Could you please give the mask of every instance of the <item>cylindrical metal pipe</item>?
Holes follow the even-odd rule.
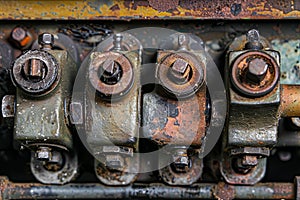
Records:
[[[299,117],[300,115],[300,85],[281,85],[281,95],[280,112],[282,117]]]
[[[134,198],[143,199],[234,199],[294,199],[295,195],[295,187],[293,183],[262,183],[252,186],[240,186],[228,185],[224,183],[214,184],[203,183],[199,184],[195,184],[188,187],[173,187],[157,183],[151,184],[135,184],[130,186],[120,187],[111,187],[98,184],[79,184],[55,185],[47,185],[27,183],[11,183],[5,177],[0,178],[1,186],[1,195],[2,199],[117,199],[115,198],[130,199]]]

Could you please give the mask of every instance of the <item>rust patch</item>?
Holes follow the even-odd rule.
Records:
[[[145,0],[139,1],[125,0],[124,2],[124,6],[127,8],[135,10],[137,10],[137,8],[141,6],[146,7],[150,6],[149,5],[149,2]]]
[[[222,182],[220,182],[216,187],[213,194],[214,194],[214,195],[217,199],[228,200],[234,199],[235,195],[235,193],[234,186],[232,186]]]
[[[0,19],[49,19],[80,20],[85,19],[106,20],[119,19],[123,20],[138,19],[164,19],[168,18],[177,19],[189,18],[202,19],[269,19],[296,18],[300,18],[299,5],[299,1],[289,1],[287,0],[274,2],[270,0],[266,2],[259,0],[254,0],[250,2],[238,0],[233,2],[228,0],[224,1],[212,1],[208,0],[202,1],[166,0],[162,1],[146,0],[141,0],[135,1],[127,0],[123,2],[116,0],[109,1],[109,3],[99,3],[99,0],[77,1],[79,0],[69,1],[62,1],[58,3],[43,0],[41,1],[25,1],[3,1],[0,10]],[[118,6],[120,10],[114,10]]]
[[[170,144],[183,145],[187,145],[200,146],[205,135],[205,129],[206,125],[205,118],[205,104],[206,100],[205,93],[206,88],[202,87],[198,92],[196,96],[182,101],[171,100],[167,100],[163,98],[158,95],[147,95],[146,100],[152,103],[148,104],[149,108],[144,107],[145,113],[147,119],[145,123],[149,130],[148,136],[154,141],[160,145]]]
[[[281,116],[286,117],[295,117],[300,116],[300,86],[296,85],[281,85],[281,95],[280,110]]]
[[[177,5],[178,7],[179,1],[180,0],[166,0],[160,1],[154,0],[150,0],[148,1],[150,6],[156,10],[162,12],[167,11],[172,9],[176,9]]]
[[[272,0],[268,0],[266,4],[269,5],[269,6],[283,11],[284,14],[291,12],[294,8],[293,9],[294,5],[293,7],[293,2],[297,2],[298,1],[284,0],[278,0],[276,1]]]

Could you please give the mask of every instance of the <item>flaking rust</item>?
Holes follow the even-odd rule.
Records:
[[[124,20],[139,19],[212,19],[278,19],[291,18],[300,19],[300,6],[298,1],[291,1],[285,0],[275,4],[272,0],[264,1],[257,0],[249,1],[211,1],[187,1],[177,0],[157,1],[149,0],[133,1],[125,0],[127,1],[115,0],[102,2],[97,0],[79,1],[60,1],[56,3],[44,0],[42,1],[2,1],[0,11],[0,19],[78,19],[76,20],[91,19],[95,20],[104,19],[120,19]]]

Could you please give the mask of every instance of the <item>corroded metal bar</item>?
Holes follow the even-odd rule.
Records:
[[[280,108],[281,116],[284,117],[299,117],[300,115],[300,86],[298,85],[281,85],[281,101]]]
[[[125,0],[113,0],[105,1],[93,0],[81,1],[77,0],[73,1],[60,1],[56,2],[47,0],[37,1],[30,0],[24,1],[8,1],[2,0],[0,10],[0,19],[66,19],[76,19],[80,20],[87,19],[119,19],[123,20],[140,19],[162,19],[166,18],[171,19],[278,19],[289,18],[300,19],[300,5],[299,1],[273,1],[269,0],[265,1],[258,0],[233,2],[227,1],[190,1],[168,0],[161,1],[149,0],[141,0],[137,1]]]
[[[224,183],[214,184],[209,184],[203,183],[199,184],[195,184],[189,187],[173,187],[157,183],[151,184],[136,184],[124,187],[110,187],[99,184],[69,184],[60,186],[58,185],[47,185],[28,183],[13,183],[4,177],[0,177],[1,193],[2,200],[7,199],[108,199],[115,198],[130,199],[134,198],[143,199],[212,199],[281,199],[294,199],[295,194],[294,183],[261,183],[254,186],[238,186],[228,185]]]

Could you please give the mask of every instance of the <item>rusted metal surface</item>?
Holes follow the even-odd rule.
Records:
[[[205,129],[206,125],[205,118],[205,104],[206,100],[205,91],[204,87],[199,90],[197,94],[188,100],[184,100],[178,101],[164,98],[157,94],[153,93],[149,93],[144,95],[143,99],[144,103],[143,108],[143,126],[146,127],[144,133],[143,133],[145,137],[150,139],[158,144],[162,146],[167,144],[180,145],[191,145],[199,148],[205,135]]]
[[[230,157],[228,153],[223,153],[222,163],[221,161],[220,163],[220,167],[221,173],[227,183],[232,184],[249,185],[253,185],[257,183],[264,177],[266,170],[266,158],[258,159],[257,164],[258,165],[253,166],[250,168],[241,168],[243,169],[237,168],[240,166],[235,166],[239,163],[235,163],[238,161],[239,157],[234,156]]]
[[[131,72],[133,76],[133,84],[129,92],[123,96],[122,91],[117,92],[123,97],[113,102],[108,101],[97,94],[96,90],[88,85],[87,106],[85,111],[86,113],[85,125],[87,134],[87,142],[92,145],[94,150],[99,149],[99,144],[104,145],[116,145],[132,147],[136,146],[139,122],[138,113],[140,103],[139,94],[140,96],[139,79],[139,73],[137,67],[139,65],[140,59],[136,52],[126,52],[125,55],[127,64],[132,63],[128,66],[127,70],[132,67]],[[105,93],[115,92],[108,89]],[[119,55],[115,53],[109,53],[109,55]],[[109,86],[113,87],[115,85],[104,85]],[[101,55],[101,52],[96,54]],[[121,57],[117,56],[115,57],[119,58]],[[122,61],[120,64],[124,64]]]
[[[40,157],[33,152],[32,152],[30,165],[32,173],[39,182],[47,184],[64,184],[69,182],[75,179],[75,178],[78,174],[78,162],[77,155],[71,153],[67,151],[53,151],[53,150],[46,153],[50,153],[52,158],[48,158],[49,160],[48,161],[44,160],[40,160]],[[46,160],[46,157],[42,158]]]
[[[188,166],[187,166],[183,169],[184,168],[179,169],[181,170],[180,172],[176,166],[174,166],[178,163],[173,163],[159,170],[160,177],[162,178],[164,182],[170,185],[191,185],[196,182],[201,178],[203,167],[203,163],[202,159],[199,158],[197,154],[195,155],[190,156]],[[162,157],[158,160],[163,159]]]
[[[52,91],[58,85],[60,72],[61,70],[57,62],[57,59],[50,54],[46,52],[37,50],[31,50],[33,51],[28,51],[20,56],[18,59],[16,59],[12,68],[12,72],[11,76],[13,81],[18,88],[27,93],[33,95],[44,95]],[[39,70],[41,78],[35,80],[32,76],[32,69],[36,68],[39,61],[40,63],[40,68],[44,68]],[[31,62],[35,60],[37,62]]]
[[[127,94],[130,90],[133,84],[134,78],[134,70],[129,59],[123,54],[115,52],[107,52],[105,53],[93,53],[91,56],[91,62],[89,66],[89,79],[92,86],[96,89],[99,94],[101,98],[108,99],[118,99]],[[115,84],[107,83],[108,79],[104,80],[103,78],[105,75],[104,66],[107,60],[109,59],[115,62],[115,64],[119,66],[119,70],[121,74],[120,74],[118,79]]]
[[[255,97],[264,95],[270,92],[276,85],[279,78],[279,68],[277,63],[273,57],[266,53],[254,51],[247,51],[236,58],[233,64],[231,71],[231,76],[233,85],[237,88],[240,92],[249,96],[253,96]],[[261,70],[265,70],[263,72],[257,71],[260,69],[254,69],[259,67],[259,65],[263,65]]]
[[[136,180],[138,176],[139,165],[139,157],[135,155],[136,156],[129,156],[123,155],[119,153],[115,153],[111,152],[111,153],[102,154],[101,156],[104,156],[105,162],[100,162],[97,160],[95,160],[95,164],[94,166],[96,175],[100,181],[106,185],[112,185],[117,186],[128,185],[132,183]]]
[[[300,116],[300,87],[297,85],[281,85],[281,95],[280,110],[281,116],[286,117],[296,117]]]
[[[46,55],[50,54],[54,57],[60,67],[59,73],[60,81],[56,80],[57,84],[56,88],[49,94],[44,97],[33,100],[37,96],[31,96],[18,88],[16,98],[16,112],[14,124],[15,124],[14,134],[15,138],[26,146],[29,144],[42,142],[51,143],[57,145],[61,145],[66,147],[72,149],[72,136],[68,126],[65,120],[65,101],[71,91],[72,83],[75,77],[76,69],[76,65],[69,56],[66,51],[54,51],[44,52]],[[27,125],[29,121],[31,124]],[[37,53],[37,50],[33,51]]]
[[[157,61],[159,64],[157,67],[156,76],[159,82],[166,91],[177,98],[182,98],[187,97],[194,94],[202,85],[205,79],[205,63],[206,65],[205,59],[199,52],[198,58],[191,54],[184,52],[177,52],[159,51]],[[176,64],[180,59],[186,62],[189,69],[186,73],[181,76],[189,76],[184,79],[188,79],[182,83],[179,83],[178,78],[174,77],[170,77],[170,69],[173,69]]]
[[[271,93],[263,97],[257,98],[252,99],[243,97],[237,94],[234,90],[230,89],[231,107],[229,118],[228,136],[228,145],[233,146],[239,147],[244,146],[254,146],[258,147],[275,145],[277,141],[278,109],[280,101],[280,96],[279,87],[277,85]]]
[[[200,184],[195,184],[189,187],[173,187],[157,183],[149,184],[134,184],[130,186],[114,187],[109,187],[99,184],[68,184],[63,186],[51,185],[53,186],[30,183],[15,183],[11,182],[5,177],[1,177],[0,185],[1,187],[1,199],[5,200],[8,199],[104,199],[115,198],[130,199],[134,198],[143,199],[222,199],[226,200],[237,199],[293,199],[296,197],[295,193],[298,193],[298,184],[288,183],[261,183],[254,186],[236,186],[228,185],[223,183],[215,184],[204,183]]]
[[[33,37],[31,33],[25,28],[23,27],[18,26],[14,28],[11,33],[11,40],[17,48],[24,49],[30,47],[33,41]]]
[[[211,1],[195,1],[173,0],[159,1],[149,0],[127,1],[116,0],[100,1],[96,0],[80,1],[61,1],[57,2],[49,1],[31,1],[2,1],[0,11],[0,19],[76,19],[120,19],[124,20],[139,19],[283,19],[300,18],[300,5],[299,1],[287,1],[289,0],[273,1],[269,0],[265,1],[255,0],[250,2],[242,0],[236,1],[227,1],[229,0],[215,2]]]
[[[288,84],[299,85],[300,83],[300,78],[299,80],[300,74],[300,39],[291,40],[283,39],[276,39],[271,41],[272,46],[275,50],[280,52],[282,65],[281,66],[281,72],[280,83],[283,84]]]

